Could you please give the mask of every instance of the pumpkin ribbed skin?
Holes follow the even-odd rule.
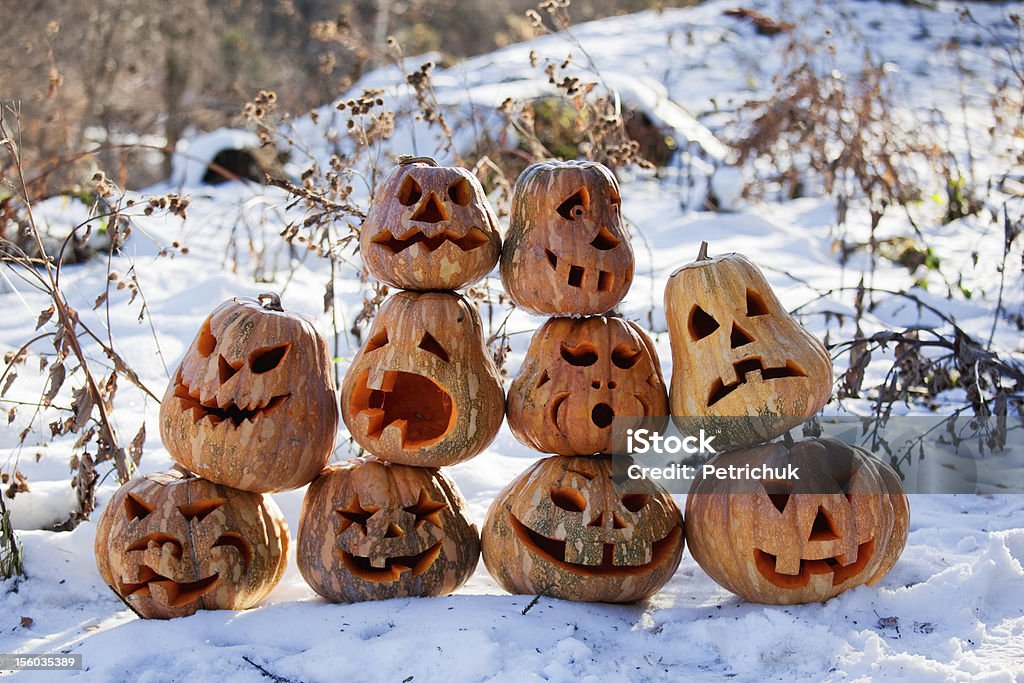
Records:
[[[286,522],[273,500],[260,494],[237,490],[174,471],[150,474],[127,482],[113,495],[98,523],[94,549],[99,575],[132,610],[144,618],[169,618],[189,615],[201,609],[248,609],[264,598],[276,585],[286,569],[289,536]]]
[[[497,219],[477,178],[466,169],[455,167],[440,167],[421,162],[400,164],[381,182],[360,232],[360,253],[369,273],[381,281],[403,289],[418,290],[445,290],[465,287],[485,277],[497,262],[502,245]]]
[[[655,594],[672,576],[681,560],[685,542],[682,514],[670,495],[654,481],[639,480],[628,494],[616,493],[611,479],[612,459],[599,456],[553,456],[536,462],[500,492],[489,508],[482,532],[483,561],[492,577],[509,593],[540,594],[574,601],[630,603]]]
[[[305,485],[321,472],[333,449],[340,415],[327,342],[313,324],[301,315],[266,308],[257,300],[240,297],[224,302],[207,318],[168,385],[160,409],[161,437],[173,459],[188,470],[217,483],[253,492],[283,491]]]
[[[516,305],[537,314],[570,316],[600,314],[609,311],[623,299],[631,285],[634,269],[634,257],[628,233],[622,226],[619,188],[613,173],[600,163],[586,161],[536,163],[526,168],[518,178],[513,193],[510,223],[500,262],[500,273],[505,290]]]
[[[307,583],[319,594],[336,603],[404,597],[448,595],[462,585],[474,572],[480,553],[479,534],[468,513],[466,502],[452,480],[439,470],[386,463],[371,457],[351,460],[327,469],[309,488],[303,503],[297,543],[297,564]]]
[[[717,436],[716,446],[743,447],[777,437],[817,413],[831,396],[832,363],[822,343],[802,327],[786,312],[759,269],[745,257],[734,253],[694,261],[670,275],[665,293],[665,308],[672,351],[673,371],[670,387],[670,410],[684,432],[704,428]]]
[[[565,455],[586,455],[612,452],[612,419],[619,419],[614,428],[619,432],[653,418],[648,428],[663,428],[668,407],[666,389],[653,343],[642,329],[633,322],[609,315],[585,318],[552,318],[535,333],[521,368],[511,385],[507,401],[507,417],[512,432],[521,442],[537,450]]]
[[[765,465],[784,468],[789,464],[797,466],[800,478],[794,482],[774,481],[765,485],[755,480],[705,478],[693,481],[686,503],[687,537],[694,560],[720,585],[750,601],[774,604],[790,604],[823,601],[859,585],[877,583],[895,564],[905,545],[908,536],[909,504],[897,474],[890,467],[860,449],[829,439],[800,441],[791,447],[776,443],[718,455],[707,463],[720,467]]]
[[[481,322],[475,306],[457,294],[445,292],[398,292],[382,304],[371,326],[365,346],[356,354],[342,384],[342,415],[354,439],[369,452],[391,462],[424,467],[447,466],[470,459],[486,448],[495,437],[504,417],[504,394],[497,370],[484,346]]]

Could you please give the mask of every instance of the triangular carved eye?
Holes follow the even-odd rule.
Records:
[[[589,209],[590,199],[588,190],[584,187],[580,187],[576,192],[561,203],[556,210],[562,218],[569,221],[573,221],[585,215]]]
[[[217,341],[211,330],[211,320],[207,318],[200,331],[196,341],[196,349],[201,357],[207,357],[212,353],[216,346]]]
[[[422,188],[412,177],[407,175],[399,188],[397,197],[400,203],[405,206],[411,206],[418,202],[422,196]]]
[[[753,317],[763,315],[767,315],[769,312],[767,304],[762,295],[752,289],[747,289],[746,294],[747,317]]]
[[[792,483],[786,480],[773,480],[761,480],[761,484],[775,508],[782,514],[787,506],[792,488]]]
[[[449,362],[449,354],[444,348],[429,332],[425,331],[417,348],[419,348],[436,356],[445,362]]]
[[[699,306],[695,305],[691,311],[689,321],[689,331],[692,338],[695,341],[705,338],[717,330],[720,326],[718,322],[709,314]]]
[[[470,203],[472,194],[470,184],[468,180],[464,178],[459,178],[449,186],[447,193],[449,198],[456,204],[464,207]]]
[[[287,356],[291,346],[290,342],[280,345],[258,349],[252,352],[249,357],[249,364],[251,369],[254,374],[261,374],[274,369],[280,365]]]
[[[125,499],[125,512],[129,521],[138,519],[139,520],[144,519],[153,511],[154,507],[133,494],[129,492]]]
[[[179,512],[190,522],[194,520],[200,522],[226,503],[226,499],[221,498],[202,500],[192,503],[178,506]]]
[[[345,507],[335,510],[335,513],[341,517],[341,530],[342,532],[349,528],[352,524],[356,524],[362,527],[364,534],[366,531],[366,524],[370,517],[381,509],[379,506],[363,506],[356,495]]]
[[[418,528],[428,521],[435,525],[440,527],[442,523],[441,516],[441,512],[448,507],[445,502],[440,502],[432,500],[425,489],[421,488],[417,502],[413,505],[402,508],[407,512],[413,514],[415,518],[415,527]]]
[[[387,345],[389,341],[387,330],[385,328],[371,337],[366,343],[364,353],[368,353]]]

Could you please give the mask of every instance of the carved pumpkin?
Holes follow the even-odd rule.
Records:
[[[648,427],[662,429],[667,411],[667,394],[655,348],[646,333],[634,323],[617,317],[598,316],[583,319],[555,318],[548,320],[534,335],[520,371],[510,386],[507,404],[508,425],[520,441],[537,450],[565,455],[586,455],[612,452],[612,422],[614,418],[633,418],[618,424],[622,431],[629,427],[636,427],[646,418],[660,418]]]
[[[268,595],[280,579],[286,567],[289,538],[287,526],[278,507],[269,497],[220,485],[176,471],[149,474],[125,483],[112,497],[98,523],[95,544],[95,559],[101,577],[131,609],[144,618],[169,618],[189,615],[201,609],[247,609]]]
[[[338,407],[327,343],[311,321],[298,314],[283,312],[277,295],[265,294],[258,300],[238,297],[223,303],[207,318],[170,381],[160,408],[161,438],[174,460],[187,469],[214,482],[253,492],[274,492],[307,485],[322,469],[332,453],[338,422]]]
[[[799,480],[697,479],[692,483],[686,506],[687,534],[693,559],[720,585],[752,602],[787,604],[823,601],[855,586],[876,583],[891,569],[905,546],[908,534],[909,506],[897,473],[866,452],[833,439],[805,440],[791,446],[775,443],[720,455],[707,462],[719,467],[765,465],[782,469],[791,464],[798,468]]]
[[[360,233],[360,249],[364,263],[373,277],[400,288],[415,290],[441,290],[462,288],[484,278],[497,262],[501,246],[497,219],[477,178],[466,169],[455,167],[440,167],[431,159],[417,158],[402,162],[384,180],[377,191]]]
[[[613,173],[602,164],[586,161],[536,163],[526,168],[518,178],[513,192],[510,225],[501,259],[500,270],[504,288],[517,306],[542,315],[585,315],[606,313],[621,301],[631,285],[634,268],[634,257],[628,234],[622,225],[619,187]]]
[[[665,308],[673,359],[673,374],[670,387],[670,410],[684,432],[703,428],[718,435],[717,445],[743,447],[778,436],[817,413],[830,397],[832,378],[831,359],[821,342],[798,324],[783,308],[759,269],[744,256],[734,253],[708,258],[704,242],[697,260],[677,270],[669,278],[665,294]]]
[[[618,493],[612,485],[612,458],[599,456],[553,456],[536,462],[504,489],[491,504],[482,532],[483,559],[489,572],[504,589],[513,593],[546,595],[569,600],[595,602],[631,602],[653,595],[670,579],[680,562],[684,547],[683,516],[670,495],[654,481],[641,480],[627,493]]]
[[[437,469],[390,464],[371,457],[351,460],[330,468],[310,485],[303,503],[298,536],[297,563],[306,581],[317,593],[336,603],[413,596],[432,596],[449,594],[463,584],[475,570],[480,553],[478,532],[467,511],[465,501],[453,482]]]
[[[470,459],[487,447],[496,435],[504,416],[504,396],[498,373],[483,344],[482,329],[477,308],[457,294],[445,292],[402,292],[393,295],[381,306],[372,323],[367,342],[353,360],[342,386],[342,415],[354,439],[369,452],[391,462],[428,467],[441,467]]]

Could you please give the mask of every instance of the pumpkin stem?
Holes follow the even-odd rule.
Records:
[[[269,292],[258,294],[257,298],[265,310],[283,312],[283,309],[280,297],[277,293]]]
[[[697,257],[697,261],[709,260],[708,251],[708,247],[709,245],[707,241],[702,241],[699,250]]]
[[[437,168],[439,165],[437,161],[430,157],[424,156],[402,155],[398,157],[397,162],[400,165],[409,165],[415,163],[424,163]]]
[[[791,449],[795,446],[795,442],[790,431],[786,431],[783,435],[783,440],[787,448],[787,449]]]

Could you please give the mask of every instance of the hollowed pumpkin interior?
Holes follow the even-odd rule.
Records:
[[[462,251],[468,252],[488,244],[489,240],[484,232],[477,228],[472,228],[461,235],[453,230],[446,230],[436,235],[428,237],[418,228],[409,229],[399,237],[395,237],[390,231],[385,230],[373,238],[372,242],[386,249],[392,253],[397,254],[417,244],[422,244],[427,252],[433,252],[440,248],[447,243],[451,243]]]
[[[448,435],[456,421],[457,409],[450,394],[441,386],[431,379],[423,375],[402,371],[386,371],[380,389],[368,387],[369,369],[360,374],[350,401],[351,412],[357,416],[366,415],[369,419],[367,434],[370,438],[379,439],[386,428],[394,424],[402,433],[402,448],[415,449],[431,445]]]
[[[736,374],[737,380],[730,384],[725,384],[720,378],[716,378],[712,384],[706,406],[711,407],[734,391],[742,385],[748,383],[748,374],[759,371],[761,381],[795,377],[806,377],[806,372],[795,362],[789,359],[783,367],[765,367],[763,361],[760,357],[750,357],[737,362],[733,365]],[[758,381],[755,375],[754,381]]]
[[[427,571],[441,554],[442,542],[438,542],[424,551],[414,555],[389,557],[384,559],[381,567],[374,567],[370,558],[351,554],[345,551],[340,551],[341,558],[346,568],[354,575],[366,581],[381,583],[399,580],[405,572],[411,572],[410,576],[415,577]]]

